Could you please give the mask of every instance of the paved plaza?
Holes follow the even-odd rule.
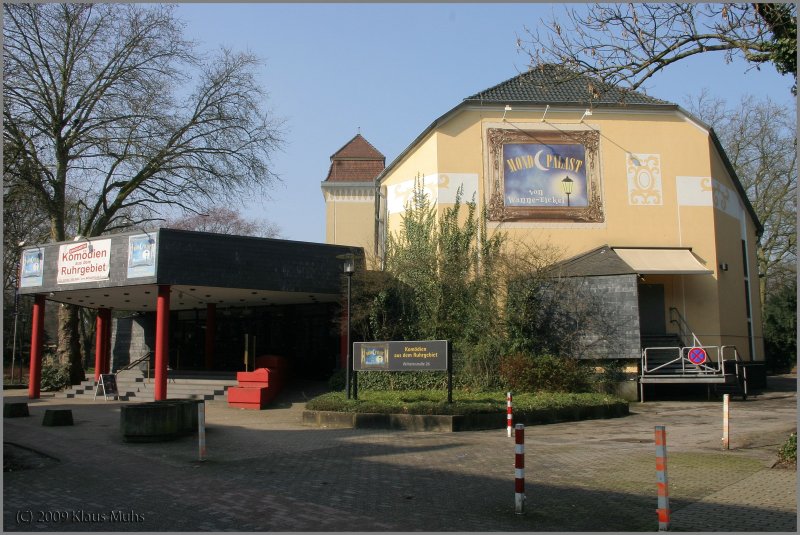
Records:
[[[48,395],[29,404],[31,417],[4,419],[4,448],[22,469],[4,473],[4,531],[657,531],[654,426],[666,425],[672,531],[797,531],[796,470],[774,467],[777,449],[797,427],[796,376],[769,377],[769,390],[743,401],[736,397],[731,404],[731,450],[722,451],[722,402],[702,400],[631,403],[631,415],[621,418],[526,427],[526,514],[514,514],[514,444],[504,430],[446,433],[311,428],[300,424],[305,398],[315,394],[321,385],[306,384],[278,399],[277,407],[258,412],[230,408],[223,402],[207,402],[207,460],[199,463],[196,435],[165,443],[124,444],[119,433],[120,402],[60,399]],[[74,427],[42,427],[45,408],[67,408],[73,411]],[[5,391],[5,401],[26,401],[25,391]]]

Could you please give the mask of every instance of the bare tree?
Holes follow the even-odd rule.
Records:
[[[683,3],[627,3],[623,4],[592,4],[587,7],[565,8],[562,17],[555,16],[532,29],[525,28],[526,37],[518,38],[518,47],[530,56],[532,67],[552,63],[566,67],[565,72],[589,75],[613,86],[635,90],[653,75],[672,64],[695,55],[718,51],[724,53],[727,62],[738,54],[756,67],[771,61],[780,73],[794,75],[793,93],[796,92],[796,7],[794,3],[779,4]]]
[[[729,106],[724,99],[714,98],[704,92],[688,101],[687,108],[713,127],[746,191],[749,199],[764,228],[759,244],[758,261],[762,306],[774,287],[780,287],[787,277],[793,277],[797,258],[797,176],[796,106],[789,110],[767,98],[760,99],[750,96],[743,97],[738,106]]]
[[[235,235],[240,235],[270,238],[281,238],[281,230],[276,224],[265,220],[253,219],[246,219],[239,213],[231,209],[222,207],[215,207],[207,210],[203,213],[189,215],[181,218],[167,219],[163,226],[168,228]]]
[[[163,204],[191,211],[214,200],[236,197],[252,189],[268,186],[277,178],[269,166],[271,152],[280,145],[280,129],[264,108],[265,94],[253,76],[259,62],[253,55],[223,50],[213,59],[198,57],[193,44],[182,37],[182,24],[173,16],[173,7],[130,4],[4,4],[3,83],[4,146],[15,152],[14,162],[4,166],[4,173],[31,189],[39,209],[48,216],[51,240],[67,240],[70,224],[81,236],[92,237],[156,219]],[[77,315],[73,307],[59,307],[59,357],[73,363],[73,382],[82,376],[77,344]],[[69,221],[70,198],[78,204],[74,219]]]

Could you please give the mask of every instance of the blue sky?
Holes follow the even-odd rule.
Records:
[[[467,97],[527,70],[527,57],[517,51],[516,38],[562,8],[556,4],[491,4],[485,3],[407,4],[229,4],[180,4],[176,15],[186,22],[186,35],[211,51],[221,46],[250,51],[265,61],[259,76],[269,95],[268,106],[285,121],[285,148],[273,157],[274,170],[282,177],[282,183],[270,190],[268,198],[251,199],[241,211],[249,218],[267,219],[280,226],[284,238],[303,241],[323,242],[325,238],[324,203],[319,184],[327,175],[331,155],[359,132],[387,157],[387,165],[432,122]],[[738,61],[727,65],[722,55],[709,55],[673,65],[647,84],[647,94],[683,105],[687,96],[698,94],[704,88],[734,104],[744,95],[768,96],[778,103],[791,103],[790,78],[780,76],[770,64],[757,71]]]

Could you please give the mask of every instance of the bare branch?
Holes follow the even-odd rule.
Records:
[[[725,52],[729,61],[735,54],[756,65],[767,62],[775,63],[780,72],[793,74],[796,82],[796,41],[796,7],[792,4],[782,4],[778,7],[774,4],[706,4],[630,3],[626,4],[594,4],[578,9],[565,9],[560,18],[553,14],[551,20],[537,26],[545,31],[525,29],[526,38],[518,38],[518,48],[529,56],[532,67],[550,63],[564,66],[578,74],[586,74],[617,87],[635,90],[656,73],[677,62],[695,55],[718,51]]]

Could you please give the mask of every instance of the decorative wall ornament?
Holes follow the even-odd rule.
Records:
[[[580,130],[559,132],[532,130],[490,128],[487,132],[488,155],[489,159],[487,183],[489,192],[488,217],[492,221],[561,220],[577,222],[604,222],[604,213],[600,190],[599,165],[599,133],[592,130]]]
[[[660,154],[637,154],[627,153],[626,158],[626,165],[629,201],[630,205],[663,205],[663,195],[660,164]]]

